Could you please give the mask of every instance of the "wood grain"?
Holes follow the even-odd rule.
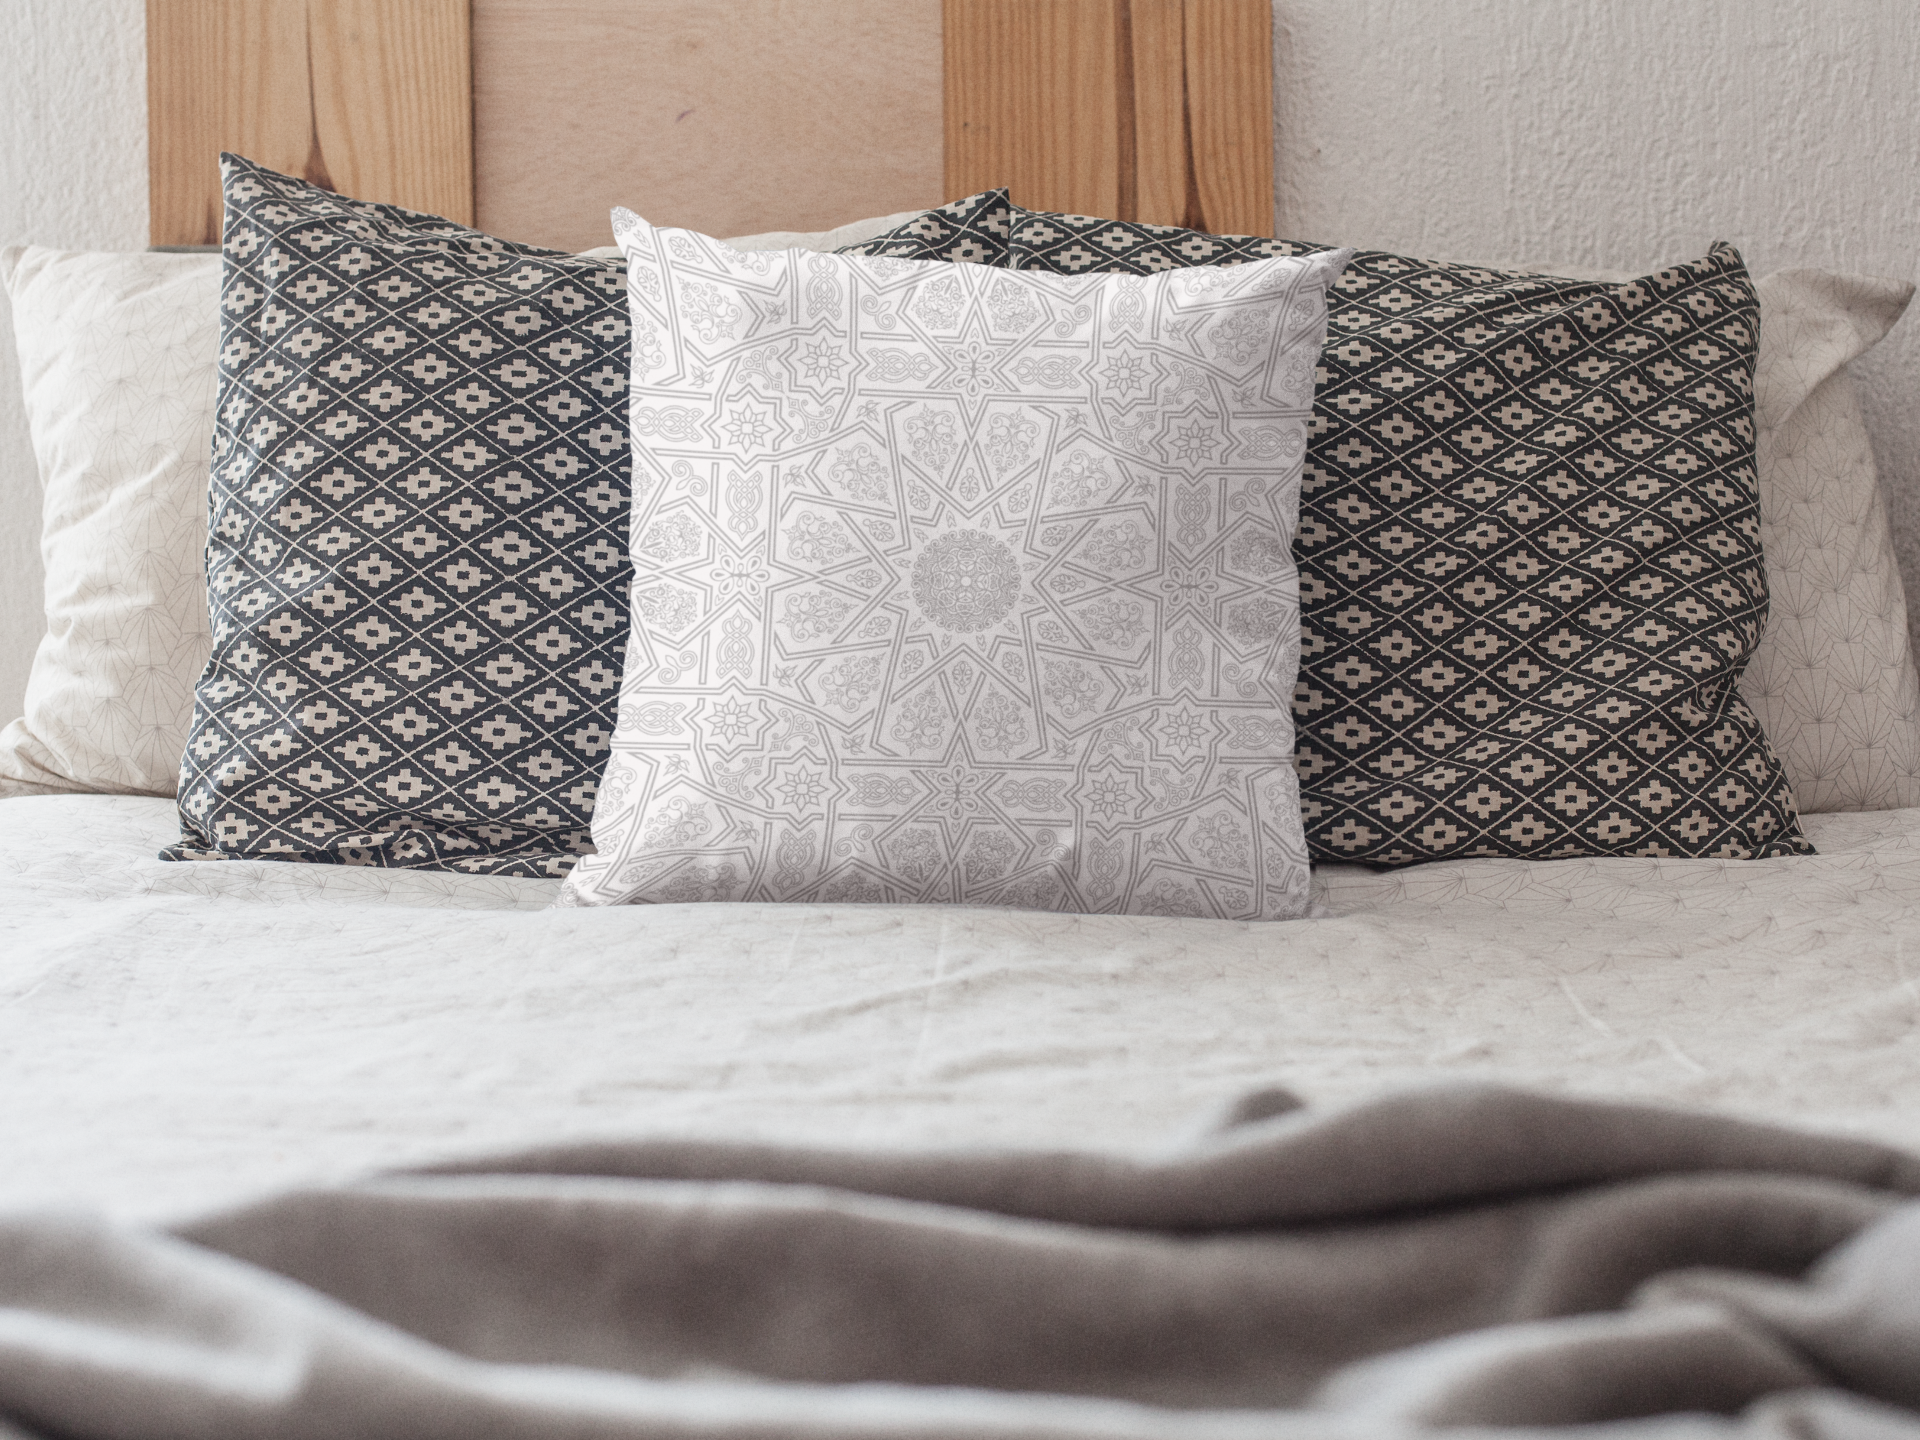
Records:
[[[950,198],[1005,185],[1018,203],[1035,209],[1114,217],[1132,206],[1122,192],[1122,149],[1132,129],[1131,100],[1126,99],[1123,137],[1121,54],[1127,0],[945,0],[945,178]]]
[[[1237,233],[1272,233],[1271,0],[944,0],[947,192],[951,198],[1004,184],[1028,207]]]
[[[1184,0],[1131,0],[1132,73],[1137,165],[1135,213],[1123,217],[1148,223],[1192,226],[1195,221],[1187,113]]]
[[[1272,229],[1270,0],[470,0],[421,0],[148,0],[151,240],[166,246],[219,241],[218,151],[225,148],[360,198],[393,201],[529,241],[577,249],[607,241],[606,209],[626,204],[656,220],[728,235],[768,229],[818,229],[1004,185],[1030,207],[1264,235]]]
[[[1192,179],[1199,215],[1194,227],[1222,234],[1272,235],[1274,226],[1272,50],[1272,11],[1268,0],[1185,0],[1185,72]]]
[[[154,245],[206,245],[219,243],[221,208],[217,156],[226,149],[355,197],[406,205],[470,224],[473,218],[468,0],[147,0],[150,238]]]
[[[939,0],[474,0],[474,96],[477,145],[476,196],[479,226],[511,239],[571,248],[610,244],[609,208],[622,204],[655,221],[720,235],[829,228],[855,219],[941,204],[941,21]]]

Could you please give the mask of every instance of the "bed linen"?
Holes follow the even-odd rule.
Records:
[[[1279,1084],[1320,1105],[1438,1080],[1492,1080],[1578,1095],[1666,1100],[1920,1145],[1920,809],[1810,817],[1817,856],[1748,862],[1601,859],[1449,862],[1391,873],[1327,866],[1315,871],[1313,919],[1261,924],[936,907],[699,905],[548,911],[557,882],[253,862],[181,867],[152,858],[174,823],[170,801],[140,797],[52,796],[14,799],[0,811],[0,1104],[9,1164],[0,1167],[0,1208],[71,1201],[129,1220],[182,1215],[299,1183],[336,1181],[380,1167],[573,1139],[676,1134],[858,1145],[1142,1146],[1251,1085]]]
[[[1883,1440],[1920,1435],[1920,1316],[1910,1292],[1920,1268],[1920,1159],[1876,1146],[1689,1114],[1468,1087],[1424,1090],[1341,1111],[1288,1113],[1260,1094],[1216,1132],[1132,1161],[1084,1153],[868,1154],[770,1147],[634,1145],[512,1157],[466,1173],[403,1176],[289,1195],[159,1234],[44,1216],[0,1220],[0,1413],[71,1440],[238,1440],[349,1435],[375,1440],[646,1436],[1283,1436],[1409,1437],[1483,1425],[1515,1437],[1628,1420],[1671,1434]]]

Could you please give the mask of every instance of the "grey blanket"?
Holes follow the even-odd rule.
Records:
[[[1398,1440],[1437,1427],[1496,1427],[1641,1437],[1920,1440],[1920,1160],[1867,1142],[1666,1110],[1452,1086],[1319,1113],[1266,1091],[1155,1154],[842,1152],[669,1142],[562,1148],[300,1192],[156,1234],[58,1214],[0,1219],[0,1412],[21,1434],[72,1437],[740,1437],[1286,1436],[1307,1440]]]

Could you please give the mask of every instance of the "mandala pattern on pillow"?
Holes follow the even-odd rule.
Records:
[[[629,457],[624,409],[628,351],[623,265],[506,243],[429,215],[350,200],[228,156],[219,386],[207,556],[214,652],[200,682],[179,784],[183,837],[168,859],[271,858],[557,876],[586,848],[627,628]]]
[[[1345,253],[1229,270],[1146,278],[1030,276],[898,259],[741,253],[619,214],[634,320],[634,620],[612,757],[593,831],[597,849],[567,880],[569,903],[717,900],[956,902],[1109,912],[1284,919],[1305,904],[1307,873],[1291,749],[1297,613],[1290,542],[1326,294]]]

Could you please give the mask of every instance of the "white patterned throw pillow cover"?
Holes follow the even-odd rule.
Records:
[[[1347,251],[1157,276],[1044,276],[899,259],[736,251],[691,231],[659,230],[621,210],[614,228],[629,261],[634,469],[632,630],[609,766],[593,822],[595,849],[568,877],[563,904],[705,900],[978,903],[1073,911],[1275,919],[1301,914],[1309,888],[1288,708],[1298,662],[1298,590],[1291,549],[1326,296]]]

